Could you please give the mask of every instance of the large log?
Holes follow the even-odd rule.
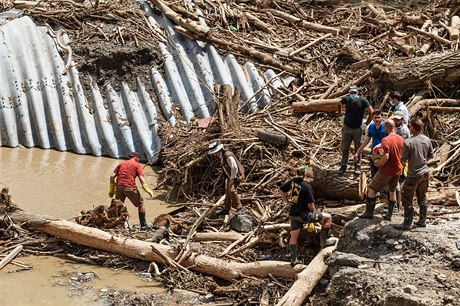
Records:
[[[96,228],[87,227],[68,221],[47,216],[40,215],[22,212],[9,213],[9,217],[16,223],[27,225],[30,229],[37,230],[82,245],[101,250],[124,255],[133,258],[153,262],[164,263],[164,259],[156,252],[152,248],[160,250],[162,254],[166,254],[170,259],[174,259],[177,255],[178,251],[168,246],[120,236],[116,236]],[[222,278],[226,280],[233,281],[244,276],[250,276],[267,277],[271,275],[277,277],[293,279],[298,271],[305,266],[291,268],[290,262],[272,261],[268,261],[245,263],[240,263],[216,258],[191,252],[190,256],[181,262],[182,266],[186,267],[192,270]]]
[[[415,115],[421,110],[425,109],[427,105],[430,106],[459,106],[460,104],[460,99],[444,99],[440,98],[442,99],[426,99],[420,100],[416,103],[411,105],[408,107],[409,117],[413,117]]]
[[[418,57],[406,60],[391,66],[385,66],[384,70],[381,65],[374,65],[372,70],[380,70],[382,74],[380,79],[384,86],[388,88],[394,88],[402,92],[414,91],[418,91],[422,88],[428,88],[433,85],[439,87],[450,84],[455,84],[460,82],[460,50],[452,52],[430,54],[422,57]]]
[[[323,112],[338,112],[338,104],[340,103],[340,99],[318,99],[316,100],[309,100],[303,101],[293,102],[292,107],[294,113],[302,113]]]
[[[297,279],[292,286],[288,291],[280,300],[276,305],[279,306],[301,306],[306,297],[309,295],[316,285],[321,279],[326,272],[328,268],[324,261],[326,257],[330,256],[336,248],[336,244],[335,246],[328,247],[321,250],[304,270],[299,274]]]
[[[344,199],[358,201],[362,201],[364,198],[367,185],[366,182],[366,175],[364,171],[358,176],[348,172],[341,174],[340,172],[332,170],[323,170],[313,166],[313,177],[311,184],[316,193],[317,197],[327,199],[337,199],[339,200]]]

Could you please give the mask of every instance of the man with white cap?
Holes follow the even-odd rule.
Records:
[[[409,138],[410,136],[410,131],[404,121],[405,120],[404,113],[400,111],[396,111],[391,117],[393,120],[395,124],[395,130],[396,134],[400,135],[404,140]]]
[[[226,193],[224,205],[224,209],[218,214],[229,214],[231,207],[238,210],[242,207],[241,202],[239,196],[237,192],[237,188],[241,182],[245,178],[244,169],[242,165],[232,152],[228,150],[224,149],[224,145],[214,142],[209,145],[208,151],[208,155],[213,155],[219,158],[223,169],[227,177],[226,184]]]
[[[338,105],[339,115],[342,115],[342,105],[345,105],[345,116],[343,117],[342,138],[342,152],[341,165],[339,170],[342,174],[347,170],[347,166],[349,157],[349,152],[352,140],[356,151],[360,147],[362,135],[371,121],[374,110],[367,99],[358,95],[358,88],[355,84],[349,87],[349,95],[343,97]],[[360,169],[360,163],[361,159],[359,155],[354,164],[354,172],[359,175]],[[368,111],[368,117],[366,123],[363,123],[363,120],[365,111]]]

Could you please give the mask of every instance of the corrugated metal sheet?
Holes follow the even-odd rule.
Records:
[[[130,151],[144,152],[144,160],[155,162],[162,143],[157,133],[157,111],[154,100],[158,101],[162,114],[170,125],[175,125],[176,119],[190,121],[193,117],[206,118],[214,112],[213,91],[215,84],[228,84],[241,87],[241,100],[251,100],[243,110],[251,112],[264,107],[270,102],[270,93],[265,89],[261,89],[266,80],[250,62],[241,67],[231,53],[222,59],[212,45],[192,41],[175,32],[172,24],[167,18],[154,14],[148,4],[140,3],[148,14],[150,24],[156,29],[165,33],[168,38],[168,44],[159,43],[164,62],[161,74],[157,66],[151,68],[151,81],[157,97],[150,97],[142,83],[138,80],[137,91],[132,91],[126,83],[122,83],[118,92],[109,83],[101,90],[94,82],[90,82],[89,94],[85,95],[78,71],[74,67],[64,74],[65,62],[59,53],[55,42],[44,27],[37,27],[29,17],[23,17],[6,22],[1,16],[12,12],[0,13],[0,146],[16,146],[52,148],[62,151],[70,151],[81,154],[102,155],[118,158],[127,157]],[[173,106],[180,109],[182,118],[174,118]],[[282,80],[276,78],[271,81],[276,86],[281,86]],[[269,70],[264,73],[271,79],[276,73]]]

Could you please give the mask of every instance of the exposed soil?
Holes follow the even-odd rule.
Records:
[[[137,79],[145,86],[151,96],[155,97],[155,93],[151,84],[151,66],[161,66],[162,61],[157,50],[148,45],[134,46],[136,45],[116,45],[112,42],[102,41],[97,41],[89,43],[74,41],[71,45],[76,58],[76,68],[80,72],[82,81],[85,82],[86,76],[90,76],[97,83],[100,88],[104,88],[105,84],[110,84],[115,90],[119,91],[122,82],[127,82],[131,90],[136,91],[138,86]]]

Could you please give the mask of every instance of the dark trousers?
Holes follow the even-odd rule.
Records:
[[[342,128],[342,154],[341,165],[345,167],[348,163],[349,157],[349,152],[352,141],[353,141],[355,149],[355,152],[359,147],[361,143],[362,132],[362,128],[353,129],[348,127],[344,125]],[[356,165],[360,165],[360,162],[361,156],[358,156],[358,161],[354,164]]]
[[[416,177],[407,177],[402,188],[402,204],[404,208],[412,207],[412,203],[414,195],[416,195],[417,201],[419,207],[423,207],[427,206],[426,197],[426,193],[428,189],[429,179],[429,173]]]
[[[237,187],[238,187],[240,183],[240,179],[234,179],[233,185],[231,187],[229,183],[230,180],[228,178],[226,181],[226,193],[224,205],[224,209],[227,211],[230,211],[231,207],[238,209],[242,207],[240,199],[237,191]]]

